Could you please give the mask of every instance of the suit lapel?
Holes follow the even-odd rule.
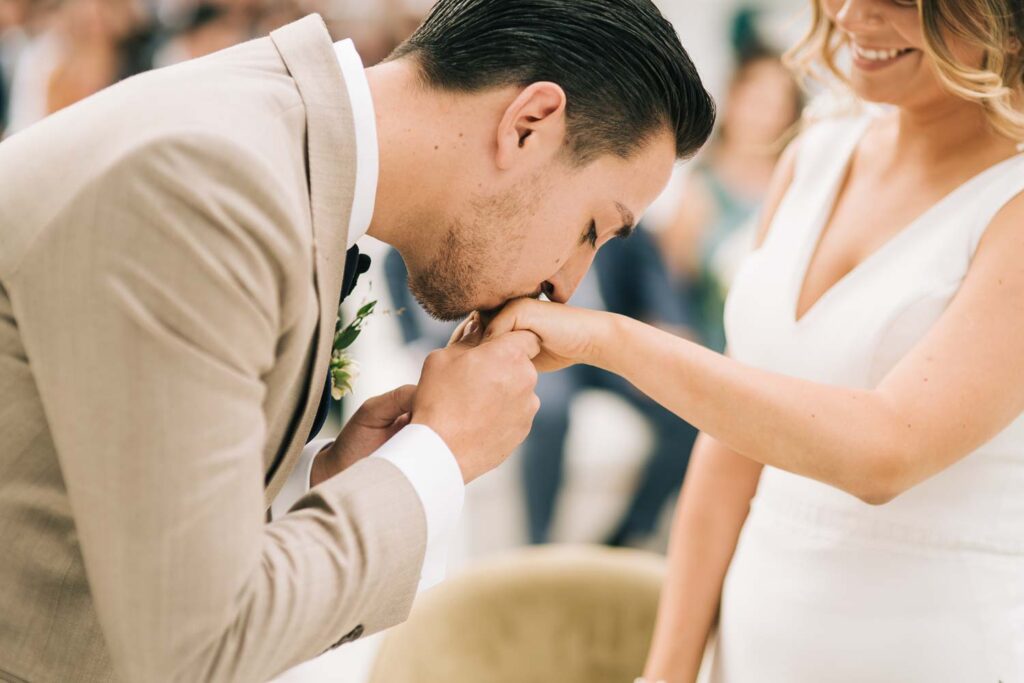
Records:
[[[272,473],[266,489],[267,504],[276,496],[299,455],[315,415],[329,361],[346,257],[348,227],[353,200],[356,164],[353,116],[340,67],[333,49],[333,44],[321,17],[313,14],[271,33],[271,37],[296,84],[305,106],[307,119],[306,136],[308,173],[315,256],[315,279],[319,308],[319,319],[310,366],[311,372],[300,400],[300,411],[287,438],[287,447]]]

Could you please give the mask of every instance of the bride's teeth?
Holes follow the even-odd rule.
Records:
[[[904,51],[897,48],[886,50],[878,50],[863,48],[856,45],[855,50],[862,58],[874,61],[885,61],[892,60],[899,56]]]

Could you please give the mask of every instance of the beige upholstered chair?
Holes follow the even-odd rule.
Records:
[[[370,679],[372,683],[630,683],[641,673],[653,628],[664,567],[663,558],[649,553],[584,546],[550,546],[519,551],[481,563],[420,597],[408,622],[388,633]]]

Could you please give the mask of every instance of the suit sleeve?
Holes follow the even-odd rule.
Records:
[[[278,341],[288,330],[285,289],[289,270],[310,259],[308,242],[288,229],[302,202],[266,181],[274,176],[253,153],[200,133],[150,143],[126,156],[71,201],[35,243],[6,284],[57,449],[94,602],[119,681],[263,681],[333,645],[352,631],[372,633],[405,619],[417,588],[426,540],[425,515],[414,488],[395,464],[379,459],[364,461],[312,490],[285,519],[265,524],[262,457],[267,428],[262,407]]]
[[[448,554],[464,502],[465,488],[463,477],[455,457],[442,438],[428,426],[411,423],[369,457],[385,459],[395,465],[412,485],[425,511],[427,540],[417,593],[425,591],[443,581],[446,575]],[[309,492],[313,460],[320,451],[333,443],[333,439],[318,439],[306,445],[292,473],[273,502],[271,508],[274,519],[280,519]]]

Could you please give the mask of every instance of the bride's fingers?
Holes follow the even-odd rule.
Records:
[[[457,327],[449,339],[448,346],[451,346],[463,340],[468,335],[477,331],[471,326],[475,325],[479,326],[479,314],[474,311],[461,323]]]
[[[536,305],[540,302],[524,299],[511,302],[504,307],[493,319],[489,321],[484,334],[484,338],[488,339],[518,330],[530,330],[529,326],[523,318],[530,305]]]
[[[461,339],[465,332],[465,329],[472,320],[472,315],[461,322],[455,329],[451,335],[447,345],[449,347]]]

